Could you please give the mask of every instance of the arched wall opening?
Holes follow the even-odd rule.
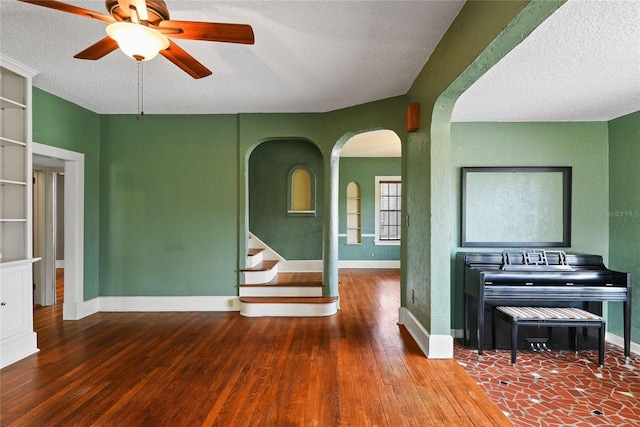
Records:
[[[375,245],[375,196],[376,176],[401,176],[401,140],[395,131],[381,128],[358,129],[344,134],[334,145],[329,163],[329,185],[328,194],[329,198],[328,243],[325,247],[325,265],[325,276],[334,278],[328,282],[337,284],[330,289],[331,295],[338,295],[338,271],[340,267],[351,268],[400,267],[400,242],[390,245]],[[360,225],[356,231],[361,234],[362,242],[355,245],[347,245],[348,222],[347,215],[347,187],[350,182],[357,183],[361,192],[358,201],[361,215],[359,219]],[[348,157],[340,158],[344,148],[355,138],[360,140],[358,149],[349,149]]]
[[[425,354],[431,358],[453,358],[453,340],[451,326],[451,229],[453,220],[451,205],[456,196],[452,187],[450,120],[453,107],[459,95],[518,44],[560,6],[561,2],[535,2],[512,4],[513,10],[503,10],[502,5],[471,2],[464,7],[430,58],[408,93],[409,101],[420,103],[420,120],[424,124],[417,132],[408,134],[407,149],[403,154],[404,178],[410,187],[407,193],[417,186],[422,186],[424,191],[409,199],[407,214],[421,221],[413,220],[403,254],[403,306],[400,313],[400,323],[405,325]],[[409,301],[408,295],[416,295],[416,302]]]
[[[247,175],[246,186],[247,204],[246,229],[274,252],[281,260],[288,261],[283,271],[322,271],[323,215],[323,157],[318,147],[307,138],[289,138],[269,138],[259,141],[246,155],[246,167]],[[304,209],[297,209],[292,203],[294,179],[298,171],[306,171],[309,187],[305,193],[309,198],[308,203]]]

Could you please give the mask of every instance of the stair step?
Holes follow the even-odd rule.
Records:
[[[239,286],[239,296],[242,297],[321,297],[324,286],[321,282],[292,283],[274,283],[275,280],[268,283],[258,284],[243,284]]]
[[[265,260],[260,263],[250,268],[243,269],[240,271],[247,272],[256,272],[267,271],[271,270],[278,264],[278,260]]]
[[[245,283],[250,284],[260,284],[267,283],[273,280],[278,273],[278,266],[277,268],[278,261],[265,260],[253,267],[240,270],[245,273]]]
[[[333,297],[240,297],[241,309],[239,314],[250,317],[260,317],[264,316],[279,317],[320,317],[334,315],[337,311],[338,296]]]
[[[241,302],[257,304],[274,303],[299,304],[324,304],[333,302],[337,302],[338,297],[240,297]]]
[[[246,268],[252,268],[263,262],[264,258],[264,249],[260,248],[250,248],[248,251],[246,263]]]
[[[299,283],[295,282],[283,283],[278,283],[275,278],[272,282],[257,284],[242,284],[238,286],[243,287],[324,287],[324,283],[323,285],[322,282],[309,282]]]

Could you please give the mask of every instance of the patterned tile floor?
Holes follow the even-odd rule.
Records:
[[[597,364],[598,358],[597,350],[582,351],[577,355],[571,351],[536,352],[523,350],[518,350],[516,366],[510,365],[510,354],[509,350],[485,351],[481,362],[477,362],[477,351],[465,348],[457,343],[454,350],[455,358],[470,376],[482,386],[490,397],[509,418],[515,426],[640,426],[640,356],[632,352],[630,364],[625,364],[622,348],[610,344],[606,344],[605,363],[601,369]]]

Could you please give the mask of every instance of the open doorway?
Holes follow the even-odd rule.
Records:
[[[393,131],[386,129],[364,131],[349,138],[340,149],[338,174],[339,190],[338,194],[339,224],[339,268],[400,268],[400,257],[402,216],[401,211],[401,154],[402,150],[400,137]]]
[[[63,301],[62,315],[64,320],[76,320],[88,315],[83,309],[84,295],[84,154],[33,142],[32,148],[34,169],[43,168],[57,171],[58,176],[64,174],[63,194],[63,230],[57,240],[63,239],[64,278],[62,291]],[[51,245],[50,254],[44,261],[50,265],[43,264],[43,268],[52,275],[52,279],[47,282],[49,286],[48,291],[54,295],[51,299],[55,299],[56,258],[55,254],[54,239],[47,237]],[[37,234],[34,229],[34,239]],[[50,233],[54,233],[52,227]]]
[[[34,303],[43,306],[49,306],[62,303],[64,292],[64,172],[64,161],[39,155],[33,155],[33,255],[41,260],[33,264]]]

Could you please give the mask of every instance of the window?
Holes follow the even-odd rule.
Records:
[[[296,214],[311,215],[315,214],[315,177],[312,171],[303,166],[298,165],[291,169],[289,173],[288,184],[288,214]]]
[[[381,176],[376,178],[376,223],[375,238],[376,244],[399,244],[401,237],[401,222],[402,214],[401,210],[402,190],[401,177],[387,177]]]

